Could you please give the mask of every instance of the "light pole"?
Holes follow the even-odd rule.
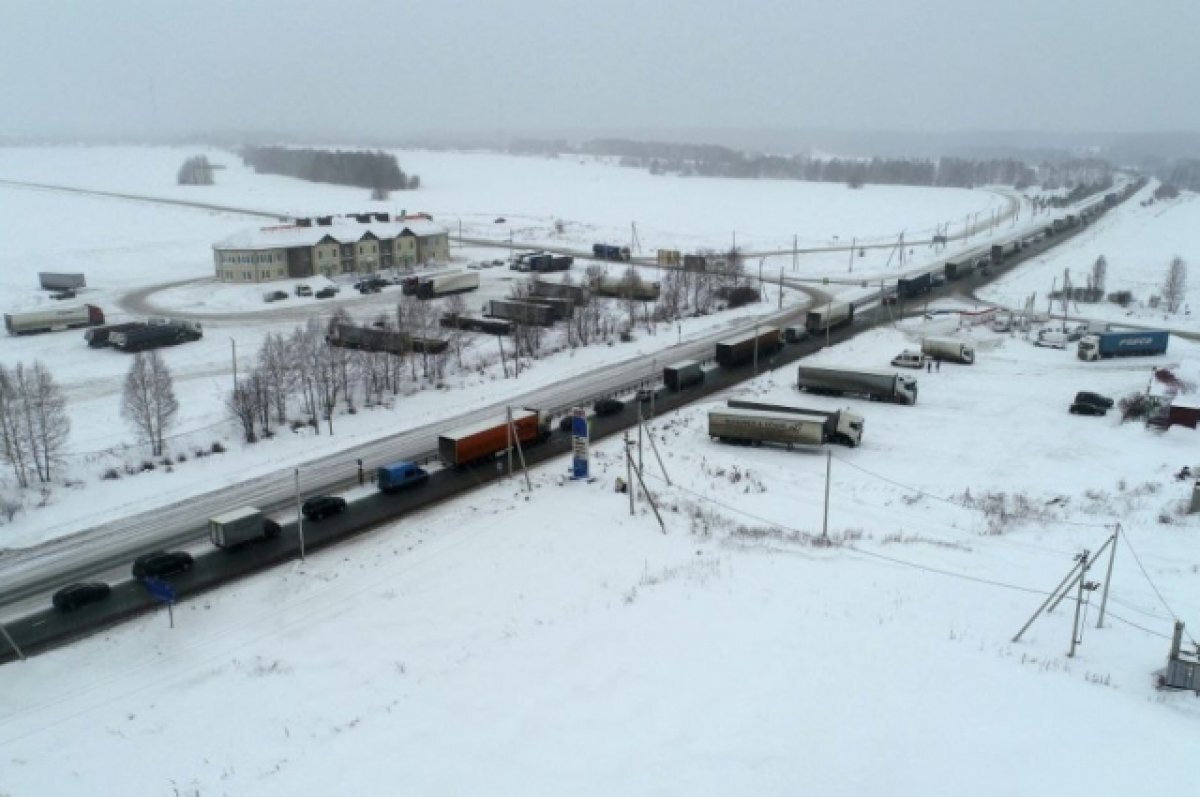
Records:
[[[299,468],[294,468],[295,488],[295,493],[298,531],[301,561],[305,561],[305,545],[303,525],[303,514],[301,508],[300,484],[299,480],[300,474]]]
[[[234,392],[236,392],[238,386],[237,371],[236,348],[236,340],[230,336],[230,338],[232,353],[232,367]]]

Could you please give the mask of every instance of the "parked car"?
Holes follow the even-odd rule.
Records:
[[[498,217],[494,219],[494,223],[499,224],[507,222],[505,217]]]
[[[194,562],[193,558],[189,553],[181,551],[170,552],[164,551],[157,551],[137,557],[132,567],[132,574],[135,579],[142,579],[148,577],[160,577],[184,573],[192,569]]]
[[[648,402],[652,400],[655,392],[653,388],[645,387],[637,389],[636,398],[638,402]]]
[[[332,298],[338,293],[337,289],[330,287],[326,287],[321,289],[314,294],[315,298],[320,299]]]
[[[1082,391],[1077,393],[1074,399],[1074,403],[1089,403],[1102,408],[1107,409],[1111,408],[1115,405],[1113,399],[1094,392],[1086,391]]]
[[[558,425],[559,430],[568,433],[572,431],[573,425],[573,416],[569,414],[564,416],[559,420]]]
[[[59,300],[63,300],[76,298],[77,294],[73,289],[65,289],[54,292],[50,296],[51,299]]]
[[[944,273],[932,273],[930,279],[930,283],[932,287],[940,287],[944,286],[946,281]]]
[[[314,294],[311,287],[305,284],[296,285],[295,292],[296,296],[300,297],[311,296]]]
[[[111,590],[108,584],[100,582],[91,582],[87,583],[75,583],[67,586],[55,592],[52,598],[53,606],[60,611],[69,612],[86,605],[102,601],[109,597]]]
[[[281,300],[285,300],[289,297],[286,292],[279,290],[265,292],[263,297],[265,302],[272,302]]]
[[[308,520],[319,520],[334,514],[339,514],[345,511],[347,507],[346,499],[336,496],[317,496],[308,499],[302,504],[301,511]]]
[[[1080,402],[1076,401],[1071,404],[1069,410],[1071,414],[1089,415],[1096,416],[1104,416],[1107,411],[1106,407],[1087,402]]]
[[[604,417],[618,414],[624,410],[625,406],[624,402],[616,399],[608,398],[603,398],[596,401],[593,406],[594,411],[597,416]]]

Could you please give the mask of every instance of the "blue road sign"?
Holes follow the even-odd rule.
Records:
[[[572,411],[572,479],[588,479],[588,454],[589,432],[585,409],[576,407]]]
[[[143,578],[143,583],[145,587],[151,595],[160,601],[166,603],[173,603],[176,599],[176,594],[173,585],[168,582],[153,577]]]

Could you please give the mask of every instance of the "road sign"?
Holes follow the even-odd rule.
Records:
[[[572,479],[588,479],[588,454],[589,434],[586,409],[575,406],[572,410],[572,450],[573,454],[572,465]]]
[[[161,602],[168,603],[173,603],[176,599],[176,594],[173,585],[168,582],[155,578],[149,577],[143,579],[142,583],[151,595]]]

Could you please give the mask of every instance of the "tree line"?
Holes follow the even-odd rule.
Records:
[[[1054,162],[1045,160],[1035,166],[1014,158],[976,160],[955,157],[927,158],[816,158],[804,155],[786,156],[747,153],[724,146],[670,142],[652,142],[602,137],[575,147],[562,140],[517,139],[510,143],[509,151],[518,154],[585,154],[617,158],[620,165],[635,168],[644,168],[655,174],[671,174],[708,177],[790,179],[817,182],[841,182],[853,187],[871,184],[970,188],[987,184],[1010,185],[1020,190],[1038,184],[1053,188],[1096,182],[1113,172],[1111,165],[1098,158],[1067,159]]]
[[[259,173],[278,174],[316,182],[355,186],[381,191],[417,189],[421,179],[416,175],[407,175],[401,169],[394,155],[382,152],[336,151],[268,146],[264,147],[246,147],[241,152],[242,161]]]

